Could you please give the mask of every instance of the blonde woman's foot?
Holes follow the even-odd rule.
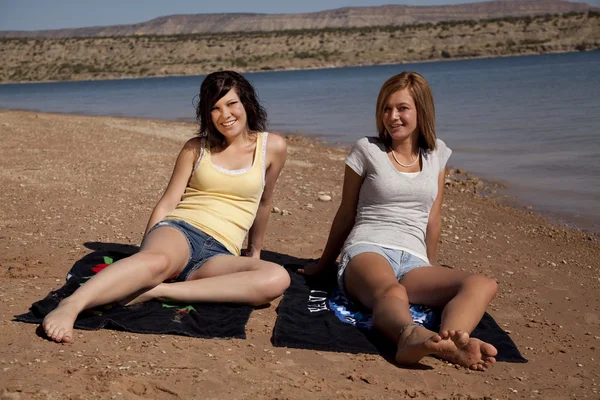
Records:
[[[445,334],[444,337],[421,326],[417,325],[412,325],[405,328],[399,339],[397,352],[395,358],[396,362],[403,365],[413,365],[418,363],[423,357],[433,354],[437,355],[442,354],[454,354],[458,348],[461,348],[468,344],[469,336],[465,332],[457,331],[452,334]]]
[[[73,343],[73,325],[79,313],[79,308],[72,304],[63,300],[59,303],[58,307],[48,314],[44,319],[42,323],[42,327],[49,339],[59,343]]]
[[[455,336],[460,332],[463,338],[460,342],[456,342],[457,348],[453,351],[448,351],[435,354],[439,357],[450,362],[473,370],[484,371],[492,366],[496,362],[495,357],[497,354],[497,349],[492,345],[475,338],[470,338],[466,332],[450,330],[452,331],[442,331],[439,335],[443,338]]]

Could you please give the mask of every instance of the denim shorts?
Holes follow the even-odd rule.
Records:
[[[375,253],[384,257],[389,263],[395,274],[398,282],[410,271],[418,267],[431,266],[431,264],[408,252],[401,250],[382,247],[374,244],[366,243],[358,243],[349,247],[343,252],[341,261],[338,267],[338,272],[337,279],[340,290],[346,294],[344,282],[344,276],[347,266],[351,259],[362,253]]]
[[[186,264],[179,274],[168,279],[167,282],[179,282],[186,281],[192,273],[198,269],[207,261],[211,258],[218,255],[232,255],[222,244],[212,237],[199,230],[183,220],[163,220],[154,225],[150,230],[149,233],[158,228],[166,226],[174,228],[181,232],[187,240],[190,252],[190,255]]]

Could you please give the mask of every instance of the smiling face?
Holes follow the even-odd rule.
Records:
[[[405,88],[397,91],[391,94],[384,105],[382,115],[382,121],[385,129],[391,138],[393,142],[402,141],[412,138],[415,142],[418,138],[419,132],[417,117],[417,111],[414,100],[410,93],[409,89]]]
[[[241,135],[248,133],[247,116],[245,109],[235,89],[231,89],[221,98],[217,101],[211,109],[211,120],[216,129],[229,141],[236,138]]]

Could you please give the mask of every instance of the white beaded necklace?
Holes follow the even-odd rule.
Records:
[[[411,167],[415,165],[419,159],[420,152],[420,148],[418,153],[417,156],[413,162],[409,164],[404,164],[400,162],[397,158],[395,154],[395,152],[390,146],[390,150],[395,161],[401,166],[407,168]]]

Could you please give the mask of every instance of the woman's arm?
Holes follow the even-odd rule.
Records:
[[[155,224],[161,220],[170,212],[175,209],[181,198],[188,184],[193,168],[194,164],[199,153],[200,145],[200,138],[194,138],[186,142],[179,155],[175,164],[174,169],[169,182],[165,191],[153,210],[150,217],[145,230],[144,239],[148,232]]]
[[[360,189],[364,178],[357,174],[353,169],[346,165],[344,179],[342,197],[341,203],[334,218],[326,245],[322,255],[317,263],[298,271],[307,275],[313,275],[331,268],[336,260],[345,241],[354,225]]]
[[[429,262],[433,265],[437,265],[437,248],[441,231],[441,219],[444,187],[445,181],[445,168],[438,174],[438,194],[432,206],[429,216],[426,231],[426,237],[425,239],[427,255]]]
[[[285,141],[282,137],[275,133],[269,133],[266,152],[266,159],[267,167],[265,177],[265,187],[259,205],[255,219],[253,224],[249,231],[248,238],[248,247],[245,255],[250,257],[259,258],[268,221],[270,214],[273,195],[276,182],[284,165],[287,155],[287,146]]]

